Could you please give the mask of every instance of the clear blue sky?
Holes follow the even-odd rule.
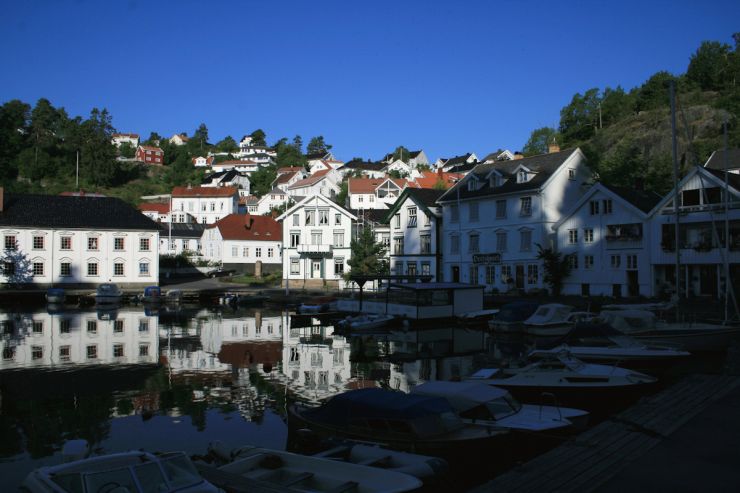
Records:
[[[593,87],[618,86],[632,88],[660,69],[681,74],[702,39],[732,43],[731,34],[740,30],[740,1],[538,2],[514,1],[209,1],[2,1],[0,103],[16,98],[31,103],[44,96],[73,115],[88,115],[92,107],[108,107],[117,130],[147,135],[153,130],[167,136],[180,131],[191,133],[202,122],[207,124],[213,143],[229,134],[237,138],[257,128],[265,129],[270,144],[280,137],[323,135],[339,158],[364,157],[376,159],[400,145],[425,150],[430,159],[473,151],[481,156],[498,148],[521,149],[533,128],[558,125],[559,111],[575,93]]]

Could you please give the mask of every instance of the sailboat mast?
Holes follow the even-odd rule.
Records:
[[[724,179],[724,204],[725,222],[724,226],[725,232],[725,254],[723,258],[724,263],[725,285],[724,322],[729,321],[729,303],[730,291],[734,287],[730,284],[732,280],[729,269],[729,254],[730,250],[729,235],[730,230],[729,225],[729,196],[728,173],[728,143],[727,122],[726,118],[723,125],[723,138],[724,150],[723,157]]]
[[[676,116],[675,111],[675,81],[670,81],[670,98],[671,120],[672,144],[673,173],[674,175],[674,201],[675,223],[675,270],[676,292],[677,299],[676,308],[676,315],[678,320],[681,295],[680,266],[680,246],[679,242],[680,238],[679,231],[679,196],[678,192],[679,172],[677,154]]]

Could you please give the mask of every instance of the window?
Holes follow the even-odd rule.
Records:
[[[578,241],[578,230],[576,229],[571,229],[569,230],[568,231],[569,239],[569,243],[572,244],[576,244]]]
[[[458,223],[459,221],[459,213],[458,206],[456,205],[451,205],[450,208],[450,222],[453,223]]]
[[[296,248],[300,243],[300,232],[291,232],[290,235],[290,245],[292,248]]]
[[[64,345],[59,347],[59,357],[61,361],[69,361],[71,357],[71,346],[67,345]]]
[[[532,237],[532,230],[520,230],[520,251],[525,252],[531,251]]]
[[[524,170],[520,170],[517,175],[517,183],[524,183],[528,181],[527,178],[527,172]]]
[[[460,245],[459,236],[457,235],[452,235],[450,238],[450,253],[453,254],[459,254],[460,249]]]
[[[238,256],[238,247],[236,246],[232,246],[231,250],[231,254],[233,258],[234,257]]]
[[[415,207],[409,207],[407,210],[408,216],[408,220],[407,227],[412,228],[416,227],[417,225],[417,208]]]
[[[431,254],[431,235],[426,234],[424,235],[420,235],[420,253],[423,254]]]
[[[494,284],[495,280],[495,266],[493,265],[488,265],[486,266],[485,277],[486,275],[485,282],[489,285]]]
[[[98,276],[98,266],[97,262],[88,262],[87,265],[87,276]]]
[[[43,321],[32,321],[32,330],[34,334],[42,334],[43,332]]]
[[[123,333],[124,329],[124,321],[122,320],[114,320],[114,328],[113,332],[116,333]]]
[[[591,255],[585,255],[583,265],[584,263],[584,269],[593,269],[594,263],[594,257]]]
[[[334,231],[333,236],[333,246],[336,247],[343,247],[344,245],[344,232],[342,231]]]
[[[511,266],[509,265],[502,265],[501,268],[501,280],[503,283],[507,283],[512,279],[511,270]]]
[[[473,191],[477,190],[477,181],[474,179],[470,179],[469,181],[468,179],[467,187],[468,191]]]
[[[360,203],[364,202],[364,195],[358,195],[358,202]]]
[[[13,235],[9,235],[4,237],[4,246],[5,250],[13,250],[13,251],[17,249],[17,245],[16,236]]]
[[[417,263],[415,262],[407,262],[407,275],[412,276],[416,276],[417,272]]]
[[[595,200],[597,201],[590,201],[590,215],[598,215],[599,213],[599,201]]]
[[[139,249],[141,251],[150,251],[150,239],[148,238],[140,238],[140,242]]]
[[[90,334],[96,334],[97,332],[97,321],[95,320],[87,320],[86,325],[86,331]]]
[[[42,262],[33,262],[32,270],[33,272],[33,276],[43,276],[44,274],[44,263]]]
[[[14,359],[15,353],[15,347],[4,347],[3,350],[2,358],[5,360],[10,360]]]
[[[479,234],[475,233],[471,233],[469,237],[469,253],[478,253],[479,251]]]
[[[300,224],[299,214],[294,214],[292,215],[293,221],[293,226],[299,226]]]
[[[10,276],[15,275],[15,263],[12,261],[4,261],[3,264],[3,274],[6,276]]]
[[[496,232],[496,250],[499,252],[505,252],[507,249],[507,232],[503,231]]]
[[[568,171],[568,176],[569,180],[573,180],[576,178],[576,174],[575,169],[569,168]]]
[[[98,238],[96,237],[88,237],[87,242],[87,249],[93,251],[99,250],[98,249]]]
[[[207,204],[204,202],[202,202],[201,205],[201,211],[204,212],[205,212],[207,208]]]
[[[479,203],[477,202],[472,202],[468,204],[469,216],[469,221],[472,222],[477,222],[479,219]]]
[[[114,265],[114,276],[123,276],[124,274],[124,263],[120,262],[115,262]]]
[[[611,255],[610,260],[611,258],[611,267],[617,269],[615,268],[620,268],[621,264],[621,255]]]
[[[267,251],[267,257],[269,258],[273,258],[274,254],[274,248],[268,248]]]
[[[400,213],[396,213],[394,216],[394,228],[396,229],[400,229],[400,222],[401,220]]]
[[[290,261],[290,274],[291,274],[295,275],[300,274],[300,262],[298,258],[291,258]]]
[[[262,251],[261,247],[256,247],[255,250],[255,255],[257,258],[261,258],[261,255]]]
[[[327,210],[319,210],[319,225],[329,225],[329,211]]]
[[[210,211],[214,212],[215,210],[215,202],[211,202],[210,205]]]
[[[531,216],[532,212],[532,197],[522,197],[520,200],[520,216]]]
[[[583,232],[584,232],[584,242],[587,243],[592,243],[593,241],[593,229],[589,228],[585,228]]]
[[[402,237],[395,237],[394,240],[394,249],[393,253],[396,255],[402,255],[404,252],[404,238]]]
[[[568,255],[568,264],[571,270],[572,269],[578,269],[578,258],[577,254],[572,254]]]
[[[33,249],[36,250],[43,250],[44,248],[44,237],[42,236],[34,236],[33,239]]]
[[[149,355],[149,345],[147,344],[140,344],[139,347],[139,357],[145,357]]]
[[[612,200],[610,199],[604,199],[602,204],[603,206],[603,214],[611,214],[612,212]]]
[[[478,282],[478,266],[472,264],[469,268],[469,282],[472,284],[477,284]]]
[[[148,276],[150,272],[150,266],[149,262],[145,261],[143,261],[139,263],[139,275],[142,276]]]
[[[121,358],[124,357],[124,345],[121,343],[117,343],[113,345],[113,357],[117,358]]]
[[[249,247],[242,247],[242,257],[248,257],[249,255]]]
[[[631,270],[635,270],[638,268],[637,263],[637,255],[627,255],[626,269]]]
[[[314,210],[306,210],[305,213],[305,225],[310,226],[314,226],[315,224],[315,215],[316,211]]]
[[[335,276],[339,276],[343,275],[344,271],[344,259],[339,257],[338,257],[334,259],[334,274]]]
[[[496,203],[496,218],[498,219],[502,219],[506,218],[507,215],[506,210],[506,200],[497,200]]]
[[[124,250],[124,238],[114,238],[114,250],[120,251]]]
[[[60,319],[60,324],[59,328],[60,334],[69,334],[71,329],[71,324],[70,320],[66,319],[62,319],[61,321]]]
[[[421,275],[425,275],[426,276],[431,275],[431,271],[430,264],[429,262],[421,262]]]
[[[321,245],[322,243],[323,238],[322,231],[312,231],[311,234],[311,244],[314,245]]]
[[[43,347],[41,346],[31,346],[31,350],[32,360],[36,360],[44,358],[43,357]]]
[[[71,250],[72,246],[72,238],[69,236],[62,236],[60,239],[60,249],[63,250]]]
[[[87,359],[96,359],[97,357],[97,346],[95,345],[88,345],[86,348],[86,353]]]
[[[336,213],[335,216],[334,226],[338,226],[342,224],[342,219],[341,221],[342,216],[340,213]]]
[[[539,270],[537,264],[527,264],[527,284],[533,285],[538,283],[538,278]]]
[[[142,333],[145,332],[149,332],[149,320],[147,319],[141,319],[140,318],[139,323],[138,331]]]

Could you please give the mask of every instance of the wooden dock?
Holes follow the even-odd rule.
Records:
[[[718,399],[724,396],[740,384],[740,375],[694,375],[685,378],[656,395],[645,398],[629,409],[603,422],[572,440],[472,490],[476,493],[493,492],[539,492],[543,491],[574,492],[594,491]]]

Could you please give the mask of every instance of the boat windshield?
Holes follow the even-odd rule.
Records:
[[[179,452],[178,454],[162,457],[161,464],[173,489],[177,489],[195,484],[202,480],[197,471],[186,455]]]
[[[522,405],[509,394],[507,394],[499,398],[488,402],[486,406],[494,419],[499,420],[518,413],[521,409]]]

